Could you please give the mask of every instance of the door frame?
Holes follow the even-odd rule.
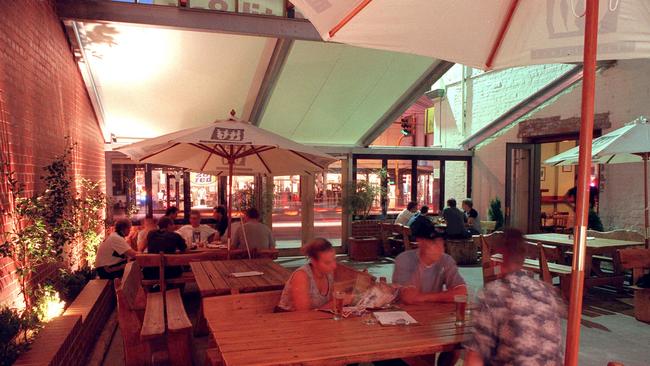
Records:
[[[529,164],[529,191],[530,193],[528,209],[528,229],[529,233],[535,233],[540,232],[541,198],[540,184],[541,162],[541,145],[532,143],[506,143],[506,158],[505,181],[505,207],[504,211],[505,215],[505,225],[509,226],[510,222],[512,183],[511,179],[512,173],[512,154],[515,149],[519,149],[528,150],[530,155]]]

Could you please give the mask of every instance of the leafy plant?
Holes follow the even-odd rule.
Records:
[[[70,303],[75,300],[78,295],[89,281],[94,278],[96,274],[94,270],[89,267],[83,267],[82,269],[73,272],[67,269],[59,269],[58,276],[50,281],[50,283],[56,291],[60,294],[60,298],[67,303]]]
[[[23,323],[20,316],[16,310],[6,307],[2,307],[0,310],[0,366],[8,366],[12,364],[18,356],[22,348],[16,339],[22,327]]]
[[[378,199],[383,202],[386,195],[386,189],[380,184],[374,184],[367,181],[363,180],[348,185],[348,191],[342,200],[341,204],[346,214],[350,214],[365,219],[368,217],[374,202]],[[380,169],[377,174],[381,177],[382,182],[386,180],[387,176],[387,171],[384,169]]]
[[[495,230],[498,230],[502,228],[504,224],[504,216],[501,207],[501,203],[500,198],[496,197],[490,201],[490,205],[488,213],[490,220],[496,222]]]
[[[103,216],[107,200],[106,196],[102,190],[99,182],[94,181],[82,178],[80,182],[80,189],[74,203],[74,220],[76,239],[83,244],[86,265],[92,265],[95,261],[97,249],[102,240],[105,224]]]

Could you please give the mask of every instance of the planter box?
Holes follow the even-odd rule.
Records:
[[[445,245],[447,254],[448,254],[455,260],[458,265],[470,265],[478,263],[478,247],[472,238],[468,238],[466,239],[447,239]]]
[[[357,261],[373,261],[378,259],[379,257],[381,242],[379,238],[370,236],[364,237],[348,237],[348,254],[350,259]]]

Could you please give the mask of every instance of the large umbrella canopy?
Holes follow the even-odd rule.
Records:
[[[595,164],[606,164],[644,162],[644,220],[645,229],[644,233],[647,248],[650,243],[648,232],[650,225],[650,218],[648,192],[648,175],[647,166],[650,153],[650,124],[645,117],[640,117],[634,121],[605,135],[593,140],[592,147],[592,162]],[[578,165],[579,147],[575,147],[548,159],[543,163],[556,166],[563,165]]]
[[[203,172],[219,175],[230,175],[230,166],[234,175],[252,175],[257,174],[272,175],[309,174],[326,169],[328,165],[337,159],[312,147],[303,145],[248,123],[231,118],[227,120],[222,120],[200,127],[186,129],[124,146],[117,149],[138,162],[176,166],[199,172]]]
[[[583,45],[585,0],[398,0],[291,0],[294,5],[314,24],[324,40],[366,47],[423,55],[484,69],[493,69],[534,64],[581,62],[583,57]],[[650,0],[601,0],[600,11],[597,59],[606,60],[650,57]]]
[[[643,153],[650,153],[650,124],[645,117],[639,117],[638,119],[626,125],[607,134],[593,140],[592,147],[592,162],[595,164],[609,164],[620,163],[643,162]],[[556,166],[563,165],[578,165],[578,160],[579,148],[575,147],[564,152],[545,160],[545,164]]]

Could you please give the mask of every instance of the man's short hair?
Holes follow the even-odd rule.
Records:
[[[456,207],[457,205],[457,200],[456,202],[455,198],[451,198],[447,200],[447,206],[452,207]]]
[[[473,202],[471,198],[467,198],[463,200],[462,203],[466,205],[471,208],[473,208]]]
[[[190,216],[199,216],[199,217],[201,216],[201,212],[197,210],[191,210],[190,212]]]
[[[115,222],[115,231],[119,233],[123,233],[124,231],[129,230],[132,226],[130,219],[123,218],[125,219],[120,219]]]
[[[163,230],[166,229],[174,224],[172,219],[168,217],[163,217],[158,220],[158,225],[159,229]]]
[[[409,201],[411,202],[408,202],[407,206],[407,210],[411,211],[412,210],[416,208],[417,207],[417,203],[413,201]]]
[[[250,208],[248,208],[245,213],[246,217],[250,218],[251,219],[258,219],[260,218],[260,214],[258,210],[256,208],[252,207]]]
[[[171,206],[167,208],[165,212],[165,216],[169,216],[173,214],[175,214],[179,212],[179,209],[175,206]]]
[[[429,207],[425,205],[420,208],[421,215],[422,214],[427,214],[429,210]]]

